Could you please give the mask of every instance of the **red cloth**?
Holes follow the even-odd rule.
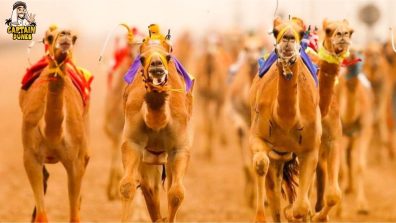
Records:
[[[354,65],[362,61],[362,59],[361,58],[349,59],[347,58],[343,60],[341,66],[346,67]]]
[[[74,85],[77,89],[82,97],[83,103],[85,106],[89,99],[90,91],[90,85],[94,77],[90,77],[89,80],[86,80],[81,70],[80,71],[70,59],[66,63],[66,73],[70,76],[72,81]],[[49,56],[45,56],[35,64],[28,68],[22,80],[22,90],[28,90],[34,82],[40,75],[44,68],[48,66],[49,62]]]
[[[115,50],[114,55],[113,53],[114,64],[111,69],[109,73],[108,72],[108,77],[107,81],[108,83],[108,87],[110,87],[112,82],[113,77],[113,73],[120,65],[124,58],[126,58],[129,54],[130,49],[128,48],[130,47],[126,46],[125,47]]]

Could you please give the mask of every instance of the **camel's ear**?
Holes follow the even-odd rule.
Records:
[[[144,66],[146,58],[143,56],[141,56],[140,59],[141,64]]]
[[[276,40],[279,33],[279,29],[278,31],[275,27],[273,30],[273,34],[275,38]]]
[[[273,26],[275,30],[275,26],[276,27],[281,24],[282,24],[282,19],[280,17],[276,17],[273,22]]]
[[[54,37],[52,34],[50,34],[45,37],[45,38],[47,42],[51,45],[53,43]]]
[[[77,39],[77,36],[75,35],[72,36],[72,41],[73,45],[74,45]]]
[[[168,64],[171,59],[171,55],[169,54],[167,54],[166,57],[167,63],[168,61]]]
[[[349,32],[350,36],[351,37],[354,32],[353,28],[352,30],[351,28]]]
[[[323,21],[322,26],[323,30],[325,30],[327,28],[328,24],[328,20],[326,17]]]
[[[297,17],[293,17],[292,20],[292,21],[303,29],[305,29],[305,25],[302,19]]]

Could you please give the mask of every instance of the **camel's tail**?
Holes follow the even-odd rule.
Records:
[[[46,168],[47,167],[43,166],[43,178],[44,194],[46,194],[47,188],[47,184],[49,177],[49,173]],[[34,207],[32,215],[32,219],[31,222],[35,222],[36,214],[36,207]]]
[[[289,202],[293,203],[296,197],[296,188],[298,185],[296,178],[298,176],[299,172],[299,165],[296,154],[293,154],[293,158],[285,163],[283,170],[283,176],[284,188],[282,188],[282,193],[283,197],[287,196],[289,200]]]

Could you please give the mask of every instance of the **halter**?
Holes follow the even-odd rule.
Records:
[[[337,64],[337,65],[341,64],[344,60],[346,58],[350,56],[350,54],[349,50],[346,51],[338,55],[334,53],[330,52],[326,49],[325,49],[323,45],[319,48],[318,55],[318,56],[320,59],[332,64]]]
[[[148,73],[148,69],[150,65],[153,56],[159,56],[159,57],[163,64],[167,72],[169,67],[169,66],[168,62],[164,56],[160,53],[155,51],[156,52],[151,53],[148,58],[146,63],[141,71],[142,76],[146,91],[149,92],[154,91],[159,93],[168,92],[175,92],[182,93],[186,92],[182,89],[174,89],[167,86],[168,78],[167,76],[165,82],[160,85],[153,85],[150,80]],[[170,73],[166,74],[169,75],[169,74]]]

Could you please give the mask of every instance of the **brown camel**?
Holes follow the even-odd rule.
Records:
[[[380,148],[376,154],[376,160],[385,160],[385,157],[394,158],[393,139],[393,124],[392,103],[394,71],[390,65],[391,60],[383,50],[380,44],[376,43],[369,43],[364,53],[365,61],[363,68],[371,83],[374,94],[374,131],[377,132],[379,137],[374,139],[379,147]]]
[[[319,83],[320,105],[323,133],[321,139],[319,161],[317,168],[317,202],[315,207],[316,213],[312,220],[317,221],[327,221],[329,212],[341,199],[341,192],[338,181],[339,175],[341,150],[339,143],[342,136],[342,127],[341,123],[338,98],[334,96],[336,91],[341,62],[348,56],[349,51],[350,39],[353,32],[347,20],[337,21],[332,21],[324,20],[323,25],[323,29],[325,33],[323,44],[320,48],[318,53],[319,59]]]
[[[250,118],[249,96],[249,92],[252,82],[258,71],[258,65],[257,61],[264,46],[260,37],[256,34],[251,33],[245,37],[243,45],[245,50],[244,55],[240,69],[235,75],[228,89],[226,101],[227,112],[237,133],[239,141],[239,145],[243,162],[243,168],[245,176],[245,191],[248,204],[252,207],[254,207],[255,192],[254,181],[254,174],[251,165],[251,155],[248,149],[246,148],[251,117]]]
[[[67,30],[58,30],[55,35],[49,34],[46,41],[50,44],[49,55],[49,64],[41,73],[35,82],[27,89],[20,90],[20,106],[23,114],[22,131],[22,137],[24,149],[24,166],[34,193],[35,201],[37,211],[34,222],[47,222],[47,217],[44,202],[44,192],[43,188],[44,180],[43,172],[44,164],[61,162],[67,171],[70,208],[70,222],[80,222],[80,205],[81,201],[80,190],[84,173],[89,160],[88,127],[88,101],[83,101],[79,92],[75,86],[67,70],[70,65],[71,55],[71,51],[77,38]]]
[[[112,151],[111,166],[108,185],[107,188],[107,195],[110,201],[116,199],[119,195],[119,181],[121,180],[122,174],[121,156],[120,145],[121,138],[124,125],[124,113],[122,99],[122,94],[123,90],[127,85],[123,78],[136,56],[137,45],[134,42],[134,35],[132,30],[128,30],[128,34],[129,38],[125,47],[116,49],[115,63],[108,75],[108,87],[105,102],[105,113],[104,128],[107,135],[112,143]]]
[[[250,149],[253,153],[253,165],[257,179],[257,200],[256,221],[261,222],[266,220],[264,212],[264,185],[272,215],[272,221],[280,222],[281,194],[282,177],[285,179],[286,191],[292,206],[286,209],[286,216],[289,220],[296,219],[307,219],[310,208],[308,193],[317,164],[321,133],[321,128],[318,90],[314,79],[300,57],[299,50],[300,43],[304,33],[304,25],[302,19],[296,18],[284,21],[277,17],[274,21],[274,35],[277,41],[276,50],[278,57],[277,61],[263,77],[256,76],[253,81],[250,93],[251,119]],[[295,173],[299,169],[299,187],[294,190],[295,180],[291,173]]]
[[[132,81],[124,91],[125,123],[122,140],[122,159],[125,172],[120,184],[120,191],[123,203],[122,221],[128,221],[131,204],[138,186],[142,189],[150,216],[153,222],[161,220],[159,191],[162,179],[167,176],[168,213],[170,222],[174,222],[178,210],[184,198],[185,189],[183,185],[183,179],[189,160],[192,141],[191,123],[192,105],[192,94],[191,89],[186,93],[184,80],[177,72],[174,61],[162,45],[148,44],[141,47],[141,61],[142,67]],[[166,174],[163,169],[165,166]]]
[[[196,64],[197,64],[196,73],[200,81],[197,84],[198,103],[200,103],[200,107],[204,109],[201,113],[205,114],[202,128],[205,128],[201,131],[206,133],[206,138],[204,147],[207,158],[211,159],[213,155],[213,148],[218,139],[224,145],[225,141],[224,128],[226,124],[224,118],[224,105],[226,97],[226,92],[227,86],[226,82],[227,78],[227,69],[231,63],[230,55],[225,50],[218,36],[212,33],[205,41],[204,52],[199,57]]]
[[[363,214],[368,214],[368,209],[366,197],[364,190],[364,175],[366,168],[366,156],[372,136],[373,130],[373,93],[370,84],[365,75],[361,73],[360,64],[349,66],[345,75],[341,76],[339,90],[337,94],[340,105],[340,110],[343,132],[343,141],[341,149],[343,155],[346,162],[342,162],[342,174],[347,183],[346,194],[351,194],[355,195],[356,204],[358,213]],[[350,57],[353,61],[358,55],[357,52],[353,50]]]

